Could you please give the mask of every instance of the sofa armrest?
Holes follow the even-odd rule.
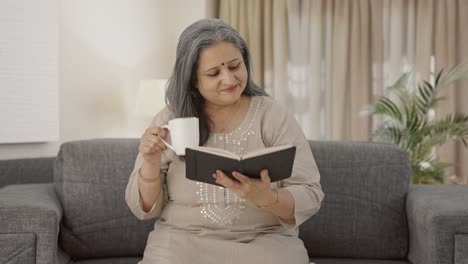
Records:
[[[409,189],[407,200],[407,210],[410,238],[410,246],[408,258],[413,264],[429,264],[433,263],[442,264],[466,264],[468,259],[468,214],[468,186],[464,185],[411,185]]]
[[[53,184],[26,184],[24,185],[10,185],[0,189],[0,245],[0,263],[27,263],[48,264],[56,262],[57,248],[57,242],[59,230],[59,225],[62,215],[62,210],[59,202],[56,196]]]

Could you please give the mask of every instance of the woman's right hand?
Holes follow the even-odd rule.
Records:
[[[148,128],[140,139],[140,143],[138,149],[143,156],[144,160],[152,164],[156,164],[160,163],[161,159],[163,153],[167,148],[162,139],[166,137],[167,133],[167,129],[160,127],[154,128]]]

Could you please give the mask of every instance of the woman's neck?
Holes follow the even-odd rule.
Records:
[[[238,109],[239,109],[243,102],[243,97],[242,95],[239,99],[231,104],[227,105],[222,105],[210,104],[205,106],[205,110],[207,114],[211,117],[212,116],[216,116],[225,114],[231,114],[237,110]]]
[[[214,105],[205,109],[209,117],[212,122],[212,126],[210,130],[217,133],[224,133],[233,130],[242,120],[245,114],[245,108],[248,98],[242,95],[239,100],[229,105],[224,106],[220,106]]]

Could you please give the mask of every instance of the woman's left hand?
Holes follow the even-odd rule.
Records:
[[[238,196],[251,202],[259,206],[263,206],[265,205],[274,203],[276,198],[275,193],[270,187],[271,181],[270,176],[269,178],[268,170],[265,169],[260,172],[260,179],[251,178],[242,174],[238,172],[233,172],[232,176],[239,181],[233,180],[221,171],[219,169],[213,176],[217,183],[235,192]]]

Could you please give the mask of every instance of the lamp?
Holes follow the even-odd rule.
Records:
[[[165,86],[168,80],[164,79],[154,79],[150,80],[141,80],[139,83],[139,87],[137,95],[136,109],[136,113],[141,116],[149,117],[149,116],[153,117],[154,116],[165,107]]]

